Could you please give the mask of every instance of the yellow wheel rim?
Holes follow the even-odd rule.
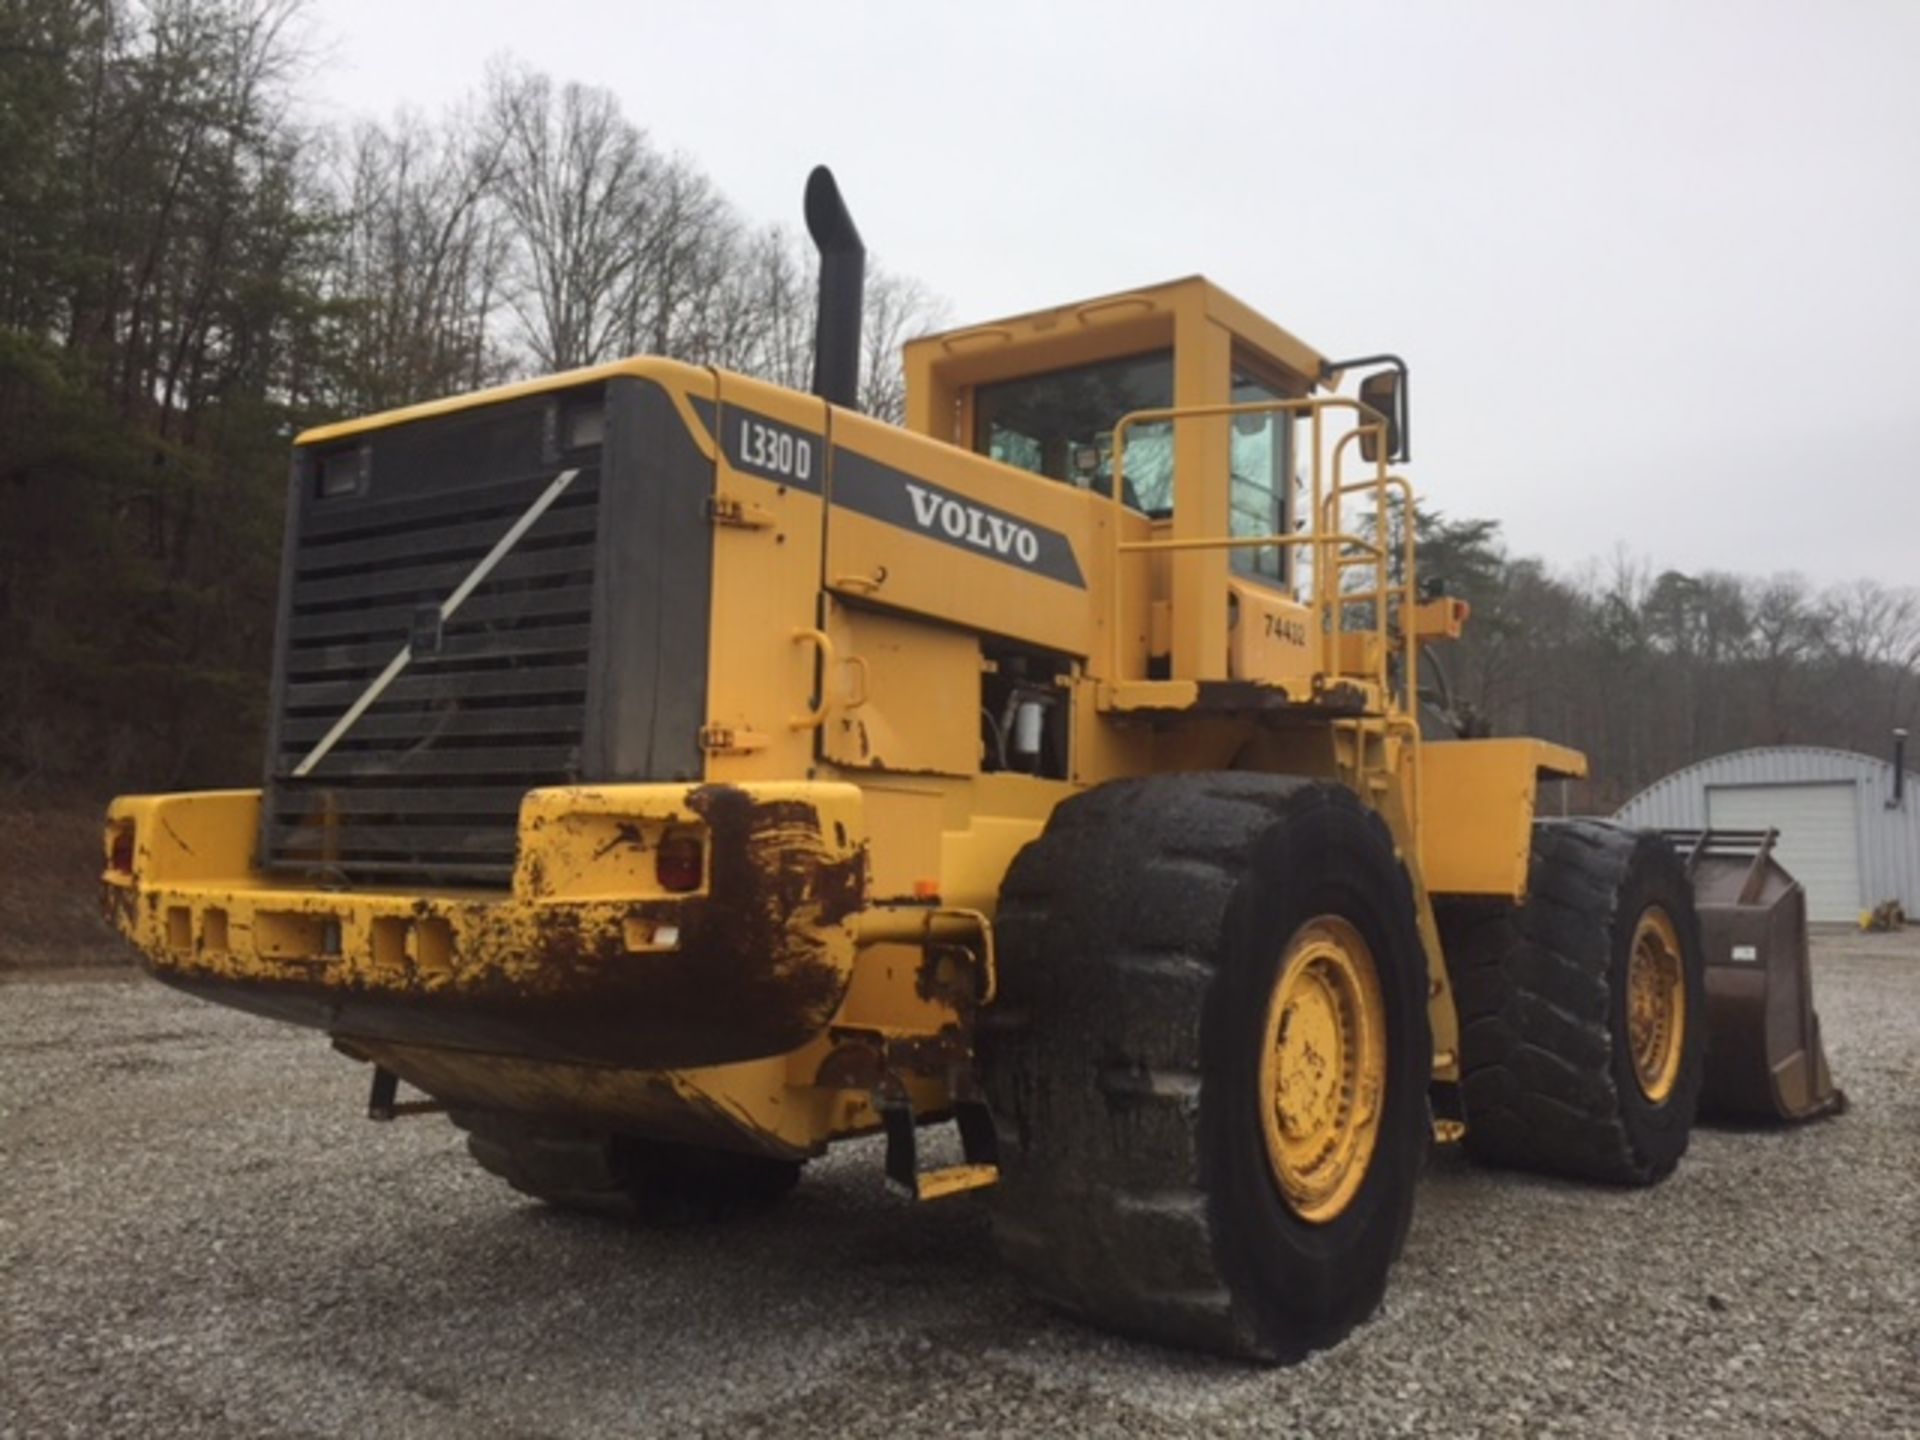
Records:
[[[1328,914],[1306,922],[1289,940],[1267,1008],[1258,1090],[1265,1144],[1273,1175],[1289,1208],[1304,1221],[1326,1224],[1341,1215],[1363,1183],[1377,1140],[1383,1108],[1386,1068],[1385,1016],[1378,971],[1368,945],[1349,921]]]
[[[1684,1046],[1686,1014],[1685,968],[1677,931],[1665,909],[1652,905],[1643,912],[1634,931],[1628,971],[1628,1038],[1637,1082],[1648,1101],[1661,1104],[1671,1093],[1678,1078]]]

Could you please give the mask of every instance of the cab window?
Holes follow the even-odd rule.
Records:
[[[975,393],[975,451],[1030,472],[1104,494],[1111,494],[1114,433],[1118,420],[1132,411],[1172,407],[1174,358],[1168,350],[981,386]],[[1230,535],[1248,537],[1284,533],[1293,473],[1292,415],[1272,412],[1237,416],[1231,421]],[[1128,429],[1123,478],[1125,504],[1158,519],[1171,515],[1174,501],[1173,431],[1171,422],[1137,424]],[[1231,550],[1232,570],[1250,578],[1285,584],[1289,574],[1288,553],[1276,548]],[[1232,371],[1232,402],[1238,404],[1282,399],[1281,392],[1238,363]]]
[[[1234,416],[1231,439],[1230,533],[1237,538],[1286,533],[1288,501],[1292,488],[1293,464],[1292,414],[1278,411]],[[1250,578],[1285,584],[1289,571],[1289,553],[1278,547],[1237,548],[1230,552],[1232,570]],[[1236,364],[1233,373],[1232,403],[1247,404],[1285,398],[1276,390]]]
[[[1173,402],[1173,358],[1171,350],[1162,351],[983,386],[975,391],[975,449],[1001,462],[1103,494],[1111,494],[1114,429],[1121,418],[1132,411],[1170,407]],[[1158,518],[1171,514],[1173,502],[1173,450],[1171,422],[1129,426],[1125,453],[1123,498],[1128,505]]]

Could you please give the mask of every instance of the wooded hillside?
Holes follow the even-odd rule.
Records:
[[[812,261],[799,236],[744,218],[690,158],[664,152],[609,94],[499,64],[453,113],[328,128],[302,118],[311,68],[292,39],[297,0],[0,0],[0,784],[91,797],[116,789],[251,783],[257,778],[288,442],[304,425],[643,350],[805,385],[810,364]],[[1881,751],[1889,726],[1919,719],[1920,599],[1867,582],[1816,594],[1796,579],[1650,573],[1628,558],[1567,578],[1503,550],[1496,521],[1424,521],[1423,568],[1475,604],[1471,638],[1450,657],[1453,688],[1498,730],[1529,730],[1591,750],[1607,802],[1689,759],[1738,745],[1795,740]],[[898,343],[941,316],[922,286],[870,271],[863,403],[876,414],[899,412]]]
[[[289,438],[306,425],[640,351],[666,354],[805,386],[811,361],[812,261],[803,237],[746,220],[691,160],[662,152],[607,94],[500,64],[453,114],[328,130],[299,118],[311,69],[293,42],[294,0],[2,0],[0,17],[0,780],[50,789],[248,783],[257,775]],[[863,404],[882,416],[899,410],[898,343],[937,313],[918,284],[870,267]]]
[[[1473,605],[1466,635],[1455,647],[1437,647],[1457,704],[1497,733],[1534,733],[1586,751],[1594,780],[1573,790],[1574,808],[1608,813],[1646,784],[1695,760],[1737,748],[1788,743],[1819,744],[1887,756],[1892,728],[1920,722],[1920,594],[1867,580],[1817,591],[1791,573],[1762,578],[1654,569],[1624,552],[1573,577],[1552,575],[1539,561],[1507,554],[1494,521],[1421,516],[1418,566],[1422,577],[1436,579]]]

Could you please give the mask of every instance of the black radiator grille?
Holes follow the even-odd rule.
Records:
[[[376,432],[360,455],[366,474],[363,493],[323,495],[317,483],[301,482],[279,653],[280,670],[263,824],[267,864],[280,871],[343,881],[406,879],[448,884],[501,885],[511,879],[519,804],[527,789],[577,780],[581,769],[600,483],[598,449],[562,452],[554,447],[560,401],[548,398]],[[565,470],[578,473],[442,627],[437,609]],[[294,772],[410,642],[413,658],[304,776]],[[323,451],[301,473],[317,476],[333,456]]]

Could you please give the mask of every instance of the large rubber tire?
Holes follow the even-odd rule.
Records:
[[[1442,916],[1461,1027],[1463,1104],[1468,1154],[1490,1164],[1621,1185],[1651,1185],[1671,1172],[1687,1148],[1703,1082],[1706,1023],[1702,948],[1690,884],[1670,844],[1657,834],[1594,820],[1538,821],[1533,833],[1527,902],[1476,918]],[[1652,905],[1664,908],[1678,934],[1684,967],[1685,1001],[1678,1073],[1662,1102],[1650,1102],[1636,1076],[1628,1033],[1628,974],[1633,935],[1643,913]]]
[[[794,1188],[802,1163],[667,1142],[557,1127],[494,1113],[455,1112],[450,1118],[467,1133],[468,1152],[484,1168],[524,1195],[561,1208],[615,1215],[657,1225],[689,1224],[727,1219],[768,1209]]]
[[[1342,786],[1302,779],[1233,773],[1165,776],[1109,783],[1066,801],[1008,871],[996,923],[1001,998],[980,1020],[981,1071],[999,1134],[1001,1181],[991,1194],[997,1246],[1010,1266],[1043,1297],[1089,1322],[1155,1341],[1263,1361],[1289,1361],[1337,1341],[1376,1310],[1407,1231],[1429,1134],[1426,1100],[1431,1061],[1425,964],[1409,881],[1383,823]],[[1329,914],[1348,920],[1373,953],[1386,1023],[1385,1086],[1379,1130],[1358,1190],[1335,1219],[1309,1224],[1288,1206],[1267,1155],[1258,1089],[1269,1002],[1285,947],[1305,922]]]

